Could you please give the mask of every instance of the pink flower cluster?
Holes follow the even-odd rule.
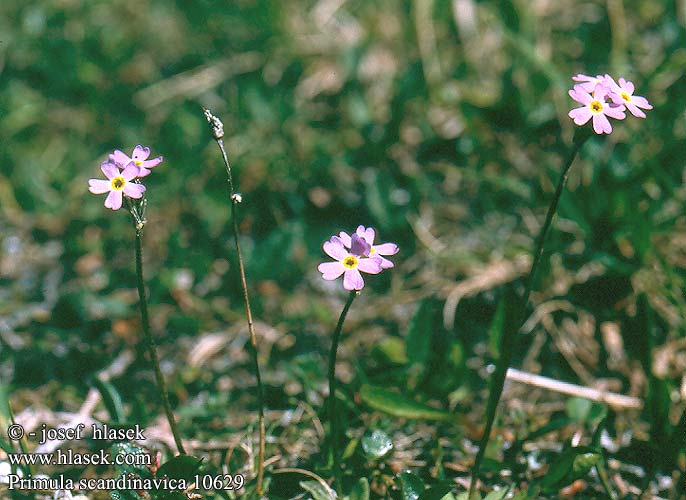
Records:
[[[635,89],[633,83],[622,78],[617,82],[608,74],[593,77],[579,74],[571,78],[578,83],[569,92],[570,97],[584,106],[570,110],[569,115],[577,125],[585,125],[592,117],[594,131],[599,134],[612,132],[612,127],[607,117],[624,120],[626,108],[634,117],[645,118],[645,114],[641,109],[653,109],[645,97],[632,95]]]
[[[147,188],[135,180],[150,175],[152,168],[164,161],[162,156],[148,160],[150,153],[150,148],[136,145],[130,157],[118,149],[109,155],[109,160],[101,163],[101,169],[108,180],[94,179],[89,179],[89,191],[94,194],[100,194],[109,193],[104,202],[104,206],[113,210],[121,208],[123,201],[123,195],[137,199],[142,197]]]
[[[360,271],[370,274],[379,274],[382,270],[394,267],[391,261],[382,256],[395,255],[400,250],[395,243],[385,243],[374,246],[375,233],[374,229],[360,225],[352,236],[345,232],[340,232],[338,236],[334,236],[323,244],[323,250],[336,261],[319,264],[318,269],[322,274],[324,280],[334,280],[343,275],[343,285],[346,290],[361,290],[365,284]]]

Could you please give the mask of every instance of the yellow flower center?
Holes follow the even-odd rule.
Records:
[[[595,100],[590,103],[590,107],[591,111],[595,113],[599,113],[603,111],[603,106],[601,102],[596,100]]]
[[[116,191],[122,190],[126,183],[126,181],[123,177],[119,176],[112,178],[111,181],[111,186],[113,190],[118,190]]]
[[[623,91],[620,95],[621,95],[622,99],[626,101],[626,102],[630,102],[631,101],[631,97],[627,92]]]
[[[372,246],[369,252],[370,255],[376,253],[376,249],[373,247]]]
[[[143,161],[136,159],[133,160],[136,165],[140,167],[143,163]]]
[[[348,269],[352,269],[356,268],[358,264],[358,260],[356,256],[348,255],[343,261],[343,266]]]

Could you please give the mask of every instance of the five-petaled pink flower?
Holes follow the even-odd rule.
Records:
[[[340,237],[334,236],[323,244],[323,250],[337,262],[328,262],[319,264],[318,269],[322,274],[324,280],[334,280],[344,274],[343,284],[346,290],[361,290],[365,284],[360,271],[371,274],[379,274],[383,269],[379,260],[366,257],[372,246],[356,234],[352,234],[350,249],[346,248]]]
[[[622,78],[619,78],[619,84],[615,83],[614,80],[610,79],[610,88],[611,92],[610,96],[615,104],[624,104],[634,117],[644,118],[646,117],[645,113],[638,108],[641,108],[649,110],[653,108],[645,97],[632,95],[635,89],[633,83]]]
[[[107,161],[102,163],[101,168],[108,180],[94,179],[89,179],[89,189],[91,193],[98,194],[109,193],[104,202],[104,206],[113,210],[117,210],[121,208],[124,194],[132,198],[141,198],[146,189],[144,185],[130,182],[139,175],[139,168],[132,160],[121,172],[118,166],[111,162]]]
[[[629,109],[632,115],[642,118],[646,116],[641,109],[653,109],[645,97],[633,95],[634,89],[633,83],[620,78],[618,84],[610,74],[593,76],[578,74],[571,78],[578,83],[569,92],[570,97],[584,106],[571,110],[569,115],[577,125],[583,125],[593,118],[593,127],[595,132],[599,134],[612,132],[612,127],[607,117],[622,119],[626,118],[625,109]]]
[[[116,150],[111,154],[109,156],[110,160],[122,168],[124,168],[132,161],[140,168],[140,172],[136,177],[144,177],[150,174],[150,170],[148,169],[155,167],[163,161],[163,157],[161,156],[148,160],[150,153],[150,147],[143,147],[139,144],[134,149],[131,157],[128,156],[120,150]]]
[[[575,85],[573,89],[569,91],[570,97],[584,106],[570,110],[569,115],[577,125],[585,125],[592,117],[594,131],[598,134],[606,133],[608,134],[612,132],[612,127],[607,117],[609,116],[616,119],[624,119],[626,115],[624,114],[625,106],[606,102],[610,89],[601,84],[596,86],[592,94],[585,91],[581,85]]]
[[[360,225],[357,229],[355,234],[362,238],[371,246],[367,256],[379,261],[382,269],[388,269],[394,267],[394,264],[389,260],[383,257],[385,255],[395,255],[399,250],[398,246],[393,243],[385,243],[377,245],[373,244],[375,237],[375,232],[373,228]],[[349,249],[352,244],[351,236],[344,232],[340,232],[339,236],[345,247]]]

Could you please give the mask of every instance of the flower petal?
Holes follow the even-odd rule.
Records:
[[[145,177],[151,173],[151,170],[148,169],[142,166],[140,167],[139,168],[139,172],[137,177],[140,178],[141,178]]]
[[[569,117],[573,119],[576,125],[583,125],[587,123],[591,117],[592,113],[587,106],[582,107],[573,109],[568,114]]]
[[[382,269],[389,269],[394,267],[394,263],[389,260],[379,255],[378,255],[373,258],[377,259],[380,263]]]
[[[602,112],[606,115],[616,119],[623,119],[626,117],[625,112],[625,106],[624,105],[620,106],[605,106]]]
[[[596,77],[580,74],[578,74],[571,78],[572,80],[585,83],[577,84],[574,86],[586,92],[592,92],[596,84],[598,83]]]
[[[373,244],[375,236],[375,232],[372,227],[366,228],[362,225],[359,225],[355,233],[362,238],[363,238],[371,245]]]
[[[611,100],[613,104],[622,105],[625,103],[624,99],[615,91],[613,91],[609,93],[607,97],[609,97]]]
[[[341,262],[348,254],[340,238],[334,236],[328,241],[324,242],[323,246],[323,250],[331,257]]]
[[[612,76],[608,74],[605,74],[602,78],[602,83],[606,86],[612,89],[616,88],[617,84]]]
[[[626,103],[626,107],[633,116],[640,118],[645,118],[646,114],[638,108],[635,104],[631,103]]]
[[[612,92],[611,88],[603,84],[598,84],[594,90],[593,95],[594,100],[599,100],[604,102],[611,93]]]
[[[326,280],[336,280],[339,276],[345,272],[345,267],[339,262],[327,262],[319,264],[318,269],[322,274],[322,278]]]
[[[120,150],[115,150],[114,153],[109,155],[109,159],[116,164],[122,168],[130,162],[132,159]]]
[[[572,77],[573,82],[574,81],[582,81],[580,82],[589,81],[593,81],[594,79],[594,77],[582,74],[578,74]]]
[[[364,286],[364,282],[362,277],[360,273],[357,269],[347,269],[344,274],[344,288],[347,290],[361,290]]]
[[[89,179],[89,191],[94,194],[102,194],[110,191],[110,181],[106,180],[96,179]]]
[[[605,115],[601,113],[593,115],[593,125],[594,131],[598,134],[607,133],[611,133],[612,129],[609,121]]]
[[[577,102],[581,104],[587,105],[592,101],[592,97],[588,93],[583,90],[577,85],[575,85],[574,89],[569,90],[568,93],[571,98]]]
[[[122,191],[112,190],[105,199],[104,206],[113,210],[118,210],[122,205]]]
[[[399,248],[396,244],[392,243],[384,243],[379,245],[375,245],[374,248],[377,254],[384,255],[392,255],[396,254],[399,250]]]
[[[344,232],[339,232],[339,237],[343,244],[346,248],[350,248],[351,246],[351,236],[348,234]]]
[[[132,156],[132,159],[142,161],[147,159],[150,154],[150,149],[147,147],[143,148],[140,144],[134,148]]]
[[[102,171],[108,179],[112,179],[120,174],[120,171],[117,165],[108,161],[106,161],[101,163],[101,169]]]
[[[163,162],[163,158],[164,157],[160,156],[153,159],[142,161],[142,166],[146,168],[152,168],[158,165]]]
[[[370,251],[371,246],[366,240],[362,238],[356,233],[351,236],[351,246],[350,253],[357,256],[368,255]]]
[[[632,96],[631,102],[636,106],[645,109],[649,109],[647,110],[653,109],[653,106],[649,104],[648,100],[644,97],[640,96]]]
[[[130,181],[135,178],[139,176],[140,168],[131,160],[121,174],[126,181]]]
[[[361,258],[358,262],[358,268],[362,271],[366,273],[372,274],[376,274],[380,273],[383,269],[380,260],[377,258]]]
[[[142,197],[144,192],[146,191],[146,187],[144,185],[135,183],[127,182],[123,189],[124,194],[132,198],[136,198],[137,199]]]
[[[635,88],[634,84],[630,81],[626,81],[624,78],[620,78],[619,81],[620,87],[625,91],[631,95],[634,92]]]

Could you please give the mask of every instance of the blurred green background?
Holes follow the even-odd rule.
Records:
[[[226,436],[246,440],[255,410],[254,383],[244,347],[247,337],[230,227],[226,173],[200,108],[205,105],[223,120],[236,183],[243,196],[239,219],[268,395],[271,450],[277,464],[317,464],[320,438],[314,431],[325,395],[325,367],[330,335],[346,296],[340,282],[324,282],[317,271],[325,238],[361,224],[376,228],[381,240],[399,243],[395,269],[369,279],[346,324],[339,374],[348,403],[346,422],[352,440],[374,425],[395,436],[396,448],[385,471],[417,466],[424,479],[467,475],[483,413],[488,366],[497,354],[488,334],[504,287],[521,288],[533,245],[575,128],[567,113],[575,105],[567,95],[574,73],[607,73],[633,81],[654,106],[645,120],[613,121],[613,134],[590,139],[574,166],[553,227],[530,318],[515,358],[516,367],[566,381],[648,398],[643,412],[609,412],[607,434],[619,449],[613,474],[624,474],[623,462],[645,467],[649,475],[625,479],[641,490],[656,472],[675,479],[685,467],[680,427],[686,394],[686,213],[686,78],[686,3],[608,0],[604,2],[431,0],[321,1],[3,0],[0,7],[0,382],[18,411],[76,412],[98,374],[125,350],[135,351],[141,338],[134,278],[133,233],[127,213],[105,210],[102,197],[87,193],[87,179],[101,176],[99,165],[115,147],[128,153],[139,143],[166,159],[145,181],[149,203],[144,252],[152,321],[184,436],[202,447]],[[503,428],[513,434],[495,442],[490,464],[521,463],[522,449],[503,455],[512,441],[567,411],[564,397],[511,383],[505,393]],[[421,424],[372,410],[358,391],[364,383],[398,392],[412,400],[464,415],[463,425]],[[148,365],[139,358],[111,381],[129,420],[150,423],[161,414]],[[564,443],[579,429],[587,440],[595,428],[569,419],[552,440]],[[401,438],[416,434],[424,441],[404,445]],[[677,491],[673,481],[662,490]]]

